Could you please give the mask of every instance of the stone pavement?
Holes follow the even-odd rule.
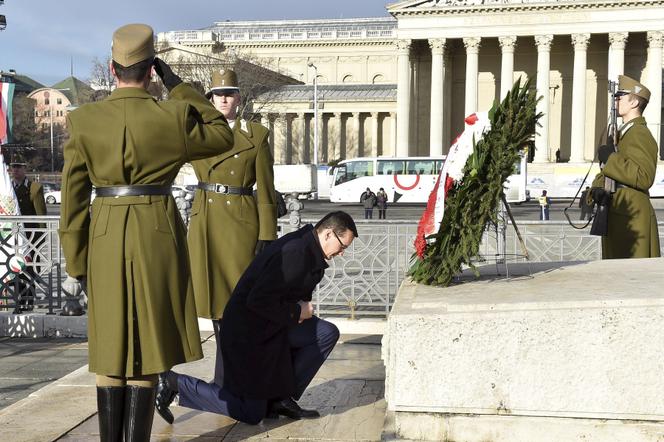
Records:
[[[21,338],[0,337],[0,410],[30,395],[45,386],[87,363],[87,343],[85,339]]]
[[[303,406],[317,408],[323,416],[316,420],[293,421],[285,418],[267,420],[256,426],[245,425],[223,416],[200,412],[177,406],[171,406],[177,420],[170,427],[156,413],[151,441],[222,441],[259,440],[343,441],[358,440],[371,441],[380,440],[385,417],[386,405],[384,398],[384,368],[381,358],[380,336],[342,335],[339,343],[308,389],[300,402]],[[96,395],[93,376],[85,366],[0,412],[0,428],[3,435],[11,435],[10,439],[0,439],[16,441],[95,441],[99,439],[96,412]],[[209,380],[213,371],[215,346],[214,337],[206,332],[203,346],[205,357],[200,361],[176,367],[178,371]]]

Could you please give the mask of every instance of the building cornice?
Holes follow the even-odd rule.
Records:
[[[303,40],[299,41],[295,40],[291,41],[224,41],[223,44],[226,47],[257,48],[291,48],[304,47],[308,48],[323,47],[337,47],[360,46],[393,46],[396,39],[396,36],[388,40],[384,39],[376,40],[332,40],[320,41]]]
[[[388,11],[396,18],[410,16],[453,15],[471,15],[491,13],[512,13],[535,12],[546,12],[570,10],[587,10],[610,9],[619,9],[627,7],[651,7],[664,6],[664,1],[660,0],[624,0],[620,1],[610,0],[599,0],[595,1],[577,1],[529,3],[501,3],[478,5],[453,6],[449,5],[430,7],[410,7],[398,8],[398,6]]]

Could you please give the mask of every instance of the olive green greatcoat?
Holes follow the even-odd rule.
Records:
[[[202,353],[189,271],[185,229],[172,196],[97,197],[89,210],[89,201],[92,187],[145,184],[170,185],[183,163],[224,153],[232,147],[233,135],[223,115],[189,85],[182,83],[172,90],[168,101],[158,102],[142,88],[118,88],[105,101],[84,105],[68,115],[70,138],[64,149],[63,196],[61,211],[60,234],[69,276],[78,277],[87,275],[89,303],[88,312],[89,370],[98,374],[124,377],[160,373],[177,364],[202,358]]]
[[[654,182],[657,160],[657,145],[643,117],[637,117],[622,127],[618,147],[618,151],[610,156],[601,173],[596,176],[592,187],[604,187],[604,177],[608,177],[623,185],[613,194],[608,219],[608,235],[602,238],[602,259],[625,258],[643,258],[660,256],[659,237],[655,212],[650,202],[648,191]]]
[[[192,208],[188,238],[193,284],[198,315],[205,318],[220,319],[226,304],[237,282],[254,257],[257,240],[276,240],[276,207],[273,172],[273,161],[268,142],[269,130],[258,123],[237,120],[234,129],[234,145],[232,150],[214,157],[192,162],[198,181],[250,188],[256,184],[256,197],[249,195],[226,195],[197,189]]]

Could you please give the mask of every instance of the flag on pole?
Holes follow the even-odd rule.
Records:
[[[14,83],[4,82],[0,82],[0,144],[5,144],[10,142],[12,138],[12,127],[13,123],[12,110],[12,104],[15,85]]]
[[[418,225],[418,230],[415,242],[416,253],[419,257],[423,258],[427,242],[426,237],[437,233],[444,216],[444,205],[446,196],[453,185],[463,177],[463,169],[469,157],[473,151],[473,142],[477,143],[485,132],[490,129],[490,120],[487,112],[478,112],[465,117],[465,129],[453,142],[435,185],[429,197],[427,205]]]

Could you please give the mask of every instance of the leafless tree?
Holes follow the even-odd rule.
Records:
[[[216,54],[206,54],[180,47],[175,50],[171,48],[165,48],[158,56],[171,65],[174,71],[185,80],[190,82],[203,92],[209,90],[213,71],[231,69],[237,72],[242,99],[239,112],[243,118],[250,120],[255,119],[264,107],[270,103],[269,96],[281,86],[291,84],[300,84],[302,83],[273,69],[266,60],[255,57],[251,54],[234,52],[223,58]],[[256,101],[257,96],[261,96],[260,103]]]
[[[93,60],[90,75],[91,75],[87,82],[97,91],[94,98],[97,99],[104,98],[110,94],[115,85],[115,79],[110,68],[110,57],[101,60],[96,57]]]

